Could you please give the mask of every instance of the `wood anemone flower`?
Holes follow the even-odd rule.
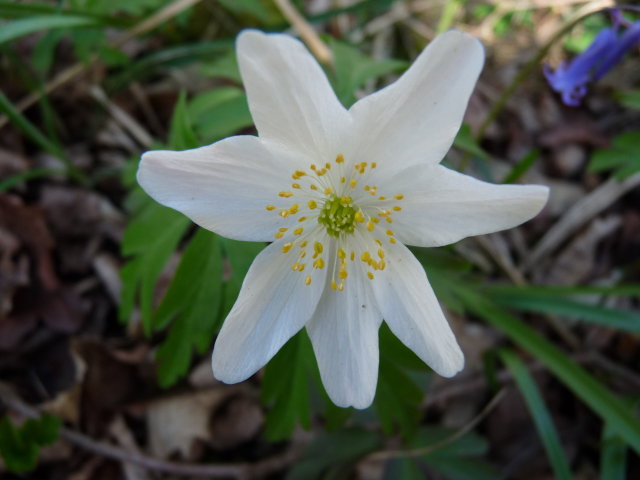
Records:
[[[234,136],[200,148],[184,151],[151,151],[143,154],[138,173],[139,184],[157,201],[183,213],[204,228],[231,239],[273,242],[258,255],[248,272],[239,295],[220,332],[213,351],[213,373],[221,382],[242,382],[267,363],[289,338],[306,326],[319,365],[322,381],[331,399],[339,406],[365,408],[373,402],[378,376],[378,330],[384,318],[393,333],[441,376],[451,377],[463,368],[464,358],[423,269],[405,244],[426,247],[450,244],[468,236],[489,233],[519,225],[536,215],[547,201],[548,189],[543,186],[489,184],[438,165],[452,144],[484,60],[481,43],[465,33],[452,31],[435,38],[399,80],[345,109],[337,99],[321,67],[299,41],[289,36],[246,30],[237,38],[237,56],[258,136]]]

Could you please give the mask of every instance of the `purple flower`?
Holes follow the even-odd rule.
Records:
[[[579,106],[582,99],[587,93],[589,84],[600,79],[622,59],[626,52],[640,42],[640,22],[629,22],[623,18],[619,10],[612,10],[613,26],[602,30],[587,49],[576,57],[570,63],[562,62],[553,72],[548,64],[544,66],[544,74],[551,87],[562,94],[562,99],[565,104],[571,106]]]

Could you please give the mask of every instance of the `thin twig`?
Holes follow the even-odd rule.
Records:
[[[121,34],[107,45],[116,48],[120,47],[133,38],[149,31],[188,8],[202,0],[176,0],[154,14],[137,24],[129,30]],[[86,62],[79,62],[74,64],[61,72],[40,89],[28,95],[16,104],[16,108],[22,112],[29,108],[39,101],[42,96],[50,94],[57,89],[75,78],[87,70],[93,67],[100,59],[100,55],[92,54]],[[8,117],[3,114],[0,118],[0,129],[8,123]]]
[[[392,450],[376,452],[367,457],[368,460],[386,460],[396,458],[416,457],[425,455],[438,450],[454,442],[471,431],[495,408],[505,395],[507,390],[503,388],[499,391],[475,417],[461,428],[448,437],[434,444],[420,448],[407,450]]]
[[[323,42],[310,24],[296,9],[289,0],[274,0],[274,2],[280,10],[285,18],[289,21],[316,58],[322,63],[333,68],[333,54],[327,45]]]
[[[301,453],[302,446],[294,444],[290,449],[279,455],[265,459],[254,464],[246,463],[224,464],[195,464],[166,461],[120,448],[108,443],[95,440],[70,428],[62,426],[60,430],[60,437],[83,449],[114,460],[139,465],[149,470],[190,477],[251,479],[262,477],[281,469],[293,462]],[[7,384],[0,383],[0,400],[7,406],[24,417],[31,418],[36,418],[40,416],[40,412],[20,399]]]

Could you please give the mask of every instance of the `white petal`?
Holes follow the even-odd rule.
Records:
[[[536,185],[500,185],[484,182],[439,165],[428,167],[417,166],[404,171],[391,180],[385,188],[393,189],[394,194],[400,193],[405,196],[398,204],[403,209],[393,214],[393,229],[398,239],[406,244],[429,247],[445,245],[456,242],[466,237],[494,232],[514,227],[534,217],[544,206],[548,197],[548,187]]]
[[[396,82],[356,103],[349,111],[353,117],[359,143],[353,154],[360,161],[377,162],[379,175],[383,178],[396,170],[420,163],[438,163],[450,148],[462,121],[468,101],[484,62],[484,52],[480,43],[470,35],[457,31],[450,31],[435,38],[419,56],[408,70]]]
[[[340,139],[348,130],[350,118],[347,112],[337,99],[323,71],[301,42],[287,35],[277,34],[266,34],[253,30],[244,30],[237,39],[237,53],[240,70],[247,94],[250,110],[260,136],[268,142],[276,142],[295,150],[313,162],[332,161],[339,152]]]
[[[208,146],[184,151],[149,151],[142,156],[137,176],[139,183],[148,194],[160,203],[184,213],[196,223],[207,229],[229,238],[250,241],[272,241],[274,233],[286,222],[274,211],[266,211],[265,207],[272,204],[281,207],[290,206],[288,200],[278,196],[279,191],[289,189],[288,178],[295,168],[295,161],[282,154],[273,154],[265,148],[257,137],[247,136],[237,136],[228,138]]]
[[[225,321],[214,346],[212,361],[214,377],[226,383],[235,383],[245,380],[266,364],[283,345],[304,326],[311,317],[321,296],[325,282],[326,270],[317,270],[306,272],[293,272],[290,266],[295,262],[297,253],[293,250],[286,254],[282,253],[283,240],[270,245],[257,256],[247,273],[237,300]],[[314,279],[311,285],[305,285],[305,276],[310,273]]]
[[[323,383],[331,400],[340,407],[366,408],[371,404],[375,395],[378,373],[379,350],[378,345],[378,332],[382,317],[372,292],[370,281],[365,275],[364,269],[357,263],[349,263],[349,276],[345,281],[344,291],[332,290],[328,284],[333,276],[330,270],[324,294],[307,328],[314,349]]]
[[[372,282],[375,296],[384,318],[391,330],[400,340],[437,373],[446,377],[452,377],[464,367],[464,358],[421,265],[409,250],[401,244],[397,244],[387,250],[387,268],[382,272],[378,272]]]

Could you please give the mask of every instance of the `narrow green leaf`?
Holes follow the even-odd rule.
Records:
[[[483,295],[469,289],[460,287],[457,291],[469,311],[474,313],[499,329],[540,361],[579,398],[607,423],[636,451],[640,453],[640,422],[623,402],[586,371],[536,332],[527,326],[517,318],[509,314],[493,303]]]
[[[560,439],[548,410],[534,380],[519,357],[511,351],[505,349],[500,351],[501,358],[512,374],[525,400],[543,444],[557,480],[570,480],[572,476]]]
[[[536,148],[528,154],[515,164],[510,171],[505,177],[502,182],[502,183],[506,184],[515,183],[534,165],[540,154],[540,153]]]
[[[625,442],[607,423],[603,430],[601,443],[600,456],[600,480],[626,480],[627,462],[627,447]]]
[[[572,286],[550,285],[543,286],[539,285],[516,286],[514,285],[490,285],[482,287],[493,297],[494,295],[503,296],[515,296],[517,297],[526,295],[548,297],[558,297],[576,295],[595,295],[618,296],[640,296],[640,284],[622,284],[620,285],[605,286],[589,285]]]
[[[593,305],[585,304],[575,300],[562,298],[554,296],[536,295],[524,293],[519,296],[514,294],[501,295],[495,295],[491,298],[501,305],[525,311],[561,315],[587,322],[636,333],[640,332],[640,314]]]
[[[62,175],[66,175],[66,170],[62,169],[40,168],[35,168],[11,176],[8,178],[0,182],[0,193],[6,192],[15,186],[24,182],[36,179],[49,177],[62,174]]]
[[[5,95],[0,91],[0,111],[7,115],[13,124],[17,127],[32,141],[44,150],[61,159],[61,160],[65,158],[64,154],[59,146],[52,142],[43,134],[17,109],[13,105]]]
[[[477,142],[471,131],[471,127],[467,124],[463,124],[457,134],[454,141],[454,146],[458,148],[464,152],[484,160],[489,160],[490,158],[488,154],[484,150]]]
[[[16,0],[0,0],[0,18],[6,19],[31,18],[52,15],[58,15],[73,16],[85,18],[92,18],[103,25],[108,25],[118,27],[126,27],[132,25],[132,20],[123,18],[122,17],[101,15],[87,9],[78,9],[62,8],[58,5],[54,5],[51,3],[17,3]]]
[[[59,28],[69,28],[89,26],[96,26],[101,23],[95,18],[82,16],[54,14],[56,15],[46,15],[24,18],[4,23],[0,29],[0,44],[2,44],[20,37],[43,30]]]

